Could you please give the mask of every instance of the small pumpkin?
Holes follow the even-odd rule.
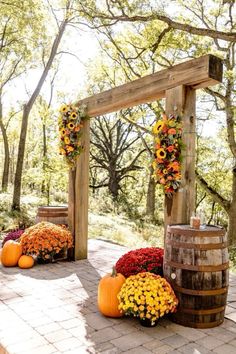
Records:
[[[16,266],[20,257],[22,254],[22,248],[21,244],[12,240],[8,240],[4,245],[2,249],[1,257],[1,261],[4,266],[9,267]]]
[[[18,266],[23,269],[27,269],[33,267],[34,265],[34,258],[31,256],[26,255],[23,255],[19,258],[18,262]]]
[[[117,273],[115,267],[113,267],[112,273],[106,275],[102,278],[101,279],[98,286],[98,307],[100,312],[104,315],[108,317],[114,317],[114,318],[123,316],[123,314],[118,308],[119,303],[118,298],[117,296],[120,291],[121,288],[126,279],[125,278],[121,273]]]
[[[0,250],[0,265],[1,263],[1,259],[2,247]]]

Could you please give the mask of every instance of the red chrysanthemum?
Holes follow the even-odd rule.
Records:
[[[141,272],[149,272],[157,274],[163,276],[163,257],[164,251],[162,248],[152,247],[146,247],[148,248],[143,248],[135,250],[130,251],[122,256],[117,262],[115,267],[116,267],[117,272],[122,274],[126,277],[137,274]]]

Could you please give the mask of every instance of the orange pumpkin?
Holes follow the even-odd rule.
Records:
[[[1,263],[1,259],[2,247],[0,250],[0,265]]]
[[[113,269],[112,274],[108,274],[103,277],[100,281],[98,287],[98,307],[101,313],[106,316],[111,317],[122,317],[123,313],[118,309],[119,302],[117,296],[120,291],[121,288],[126,279],[125,278],[121,273],[117,273],[115,267],[113,267]]]
[[[23,255],[19,258],[18,262],[18,266],[23,269],[27,269],[33,267],[34,263],[34,261],[33,257],[27,255]]]
[[[4,266],[9,267],[16,266],[20,257],[22,254],[22,248],[21,244],[12,240],[8,240],[4,245],[2,249],[1,257],[1,261]]]

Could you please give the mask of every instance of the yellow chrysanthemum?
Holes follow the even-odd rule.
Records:
[[[74,123],[70,122],[67,124],[67,127],[71,130],[73,130],[74,126]]]
[[[168,126],[171,127],[175,127],[176,125],[176,121],[174,119],[170,119],[166,122],[168,122]]]
[[[166,157],[166,153],[164,149],[162,148],[161,148],[157,150],[156,153],[157,157],[160,159],[164,159]]]
[[[153,132],[154,134],[158,134],[162,129],[164,125],[164,122],[162,121],[157,121],[153,127]]]
[[[72,146],[68,146],[67,149],[68,152],[70,152],[74,151],[74,148]]]

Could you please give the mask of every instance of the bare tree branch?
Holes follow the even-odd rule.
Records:
[[[96,19],[106,20],[111,21],[108,23],[104,23],[98,26],[94,25],[94,28],[103,27],[110,25],[113,25],[119,21],[122,22],[149,22],[155,20],[159,20],[165,23],[173,29],[180,30],[191,34],[210,37],[210,38],[223,40],[229,42],[236,42],[236,32],[227,32],[201,27],[196,27],[189,24],[178,22],[171,19],[168,16],[159,14],[158,12],[154,12],[149,15],[140,15],[130,16],[124,13],[120,15],[116,15],[110,11],[110,15],[105,13],[95,14],[94,15],[90,13],[84,9],[84,10],[89,18]]]
[[[230,201],[229,201],[224,198],[215,190],[210,186],[208,184],[202,176],[201,177],[197,171],[195,171],[195,174],[197,182],[212,198],[213,200],[219,204],[224,208],[226,212],[228,212],[230,208]]]

